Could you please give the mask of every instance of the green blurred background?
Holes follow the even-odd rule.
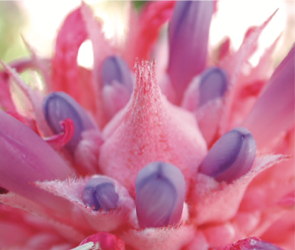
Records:
[[[5,61],[9,61],[19,57],[28,55],[28,52],[23,43],[22,39],[20,35],[25,26],[28,25],[27,18],[25,13],[19,6],[18,2],[12,1],[0,1],[0,58]]]

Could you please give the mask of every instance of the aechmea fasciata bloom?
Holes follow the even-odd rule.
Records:
[[[181,2],[148,2],[138,13],[130,7],[130,25],[124,46],[117,47],[103,36],[101,21],[95,19],[90,8],[84,3],[66,17],[58,33],[52,59],[40,59],[31,47],[32,57],[7,64],[3,62],[0,77],[0,248],[11,249],[149,250],[264,249],[294,249],[294,158],[289,157],[294,153],[294,70],[295,49],[294,45],[269,79],[265,72],[271,70],[270,57],[276,42],[268,49],[256,67],[249,66],[248,60],[257,47],[257,41],[261,33],[271,20],[272,16],[259,26],[249,30],[240,48],[236,51],[231,50],[229,37],[217,50],[218,57],[208,51],[208,44],[210,23],[216,9],[216,2]],[[160,81],[156,73],[155,48],[161,27],[169,21],[168,36],[169,54]],[[29,68],[37,70],[44,76],[45,93],[40,93],[28,85],[19,77],[19,73]],[[76,64],[80,45],[89,38],[93,45],[94,65],[92,71]],[[13,81],[23,94],[21,103],[11,96],[10,88]]]

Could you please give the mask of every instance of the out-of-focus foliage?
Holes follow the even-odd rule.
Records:
[[[21,56],[28,55],[28,52],[23,43],[21,36],[21,31],[26,23],[26,18],[24,14],[20,9],[18,5],[19,1],[0,1],[0,58],[5,61],[10,61]]]
[[[144,4],[148,2],[149,1],[133,1],[133,5],[136,10],[139,10]]]

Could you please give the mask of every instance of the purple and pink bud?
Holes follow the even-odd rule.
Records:
[[[152,162],[139,171],[136,180],[136,208],[138,221],[141,228],[162,227],[178,224],[181,218],[184,202],[186,189],[186,185],[184,177],[181,171],[175,166],[169,163],[161,162]]]
[[[200,77],[199,90],[199,103],[198,105],[199,107],[214,99],[223,97],[227,90],[228,84],[228,77],[226,72],[222,69],[218,67],[210,67],[202,73]]]
[[[118,204],[119,197],[115,190],[115,186],[113,182],[108,178],[102,177],[95,177],[90,180],[85,186],[82,198],[84,203],[95,211],[104,210],[104,211],[108,211],[116,209]]]
[[[182,95],[192,78],[202,72],[206,66],[207,62],[207,50],[209,33],[209,29],[214,8],[214,1],[178,1],[175,6],[172,18],[170,22],[169,31],[169,44],[170,48],[169,55],[170,55],[168,68],[168,72],[173,86],[178,96],[177,102],[181,102]]]
[[[129,100],[133,90],[133,76],[131,71],[124,59],[119,56],[109,56],[102,62],[101,71],[101,79],[103,87],[103,97],[105,112],[108,119],[110,119],[120,110],[126,105]]]
[[[250,132],[244,128],[240,127],[232,130],[220,137],[218,141],[214,144],[201,164],[198,172],[205,174],[214,178],[219,181],[231,182],[247,173],[251,168],[253,164],[256,154],[256,144],[255,140]]]
[[[102,82],[104,86],[108,85],[112,85],[114,81],[115,82],[119,83],[125,86],[130,92],[131,94],[133,87],[133,83],[131,75],[131,71],[124,59],[119,56],[109,56],[103,61],[101,69],[101,76]]]
[[[84,109],[70,96],[63,92],[54,92],[48,95],[47,95],[43,102],[43,110],[46,121],[53,133],[56,134],[63,132],[60,122],[64,121],[66,119],[72,119],[74,126],[74,131],[73,135],[71,139],[66,146],[68,150],[72,153],[74,152],[76,147],[82,138],[81,134],[84,131],[94,129],[96,128],[96,126]]]

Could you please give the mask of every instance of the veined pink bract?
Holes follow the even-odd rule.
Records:
[[[260,34],[271,20],[272,16],[258,27],[250,29],[238,51],[231,51],[228,39],[218,50],[218,60],[212,65],[213,60],[207,52],[207,47],[211,17],[216,9],[215,2],[205,1],[187,2],[160,1],[148,3],[137,13],[130,7],[130,24],[125,46],[121,48],[114,47],[103,35],[100,22],[94,17],[90,8],[84,3],[66,17],[57,36],[54,55],[50,60],[39,58],[32,49],[32,58],[7,64],[2,62],[3,69],[0,73],[0,207],[0,249],[78,249],[129,250],[252,249],[290,249],[294,248],[294,159],[290,157],[294,152],[294,46],[269,79],[264,72],[271,68],[269,61],[277,41],[267,50],[256,67],[249,69],[247,75],[243,69],[256,46]],[[151,54],[162,26],[169,20],[169,60],[166,71],[162,73],[161,81],[157,80],[156,69],[157,65]],[[17,74],[28,68],[39,70],[44,76],[46,87],[46,97],[29,87]],[[77,65],[78,50],[86,39],[91,39],[94,55],[94,67],[91,71]],[[20,115],[9,88],[13,80],[24,94],[26,115]]]

